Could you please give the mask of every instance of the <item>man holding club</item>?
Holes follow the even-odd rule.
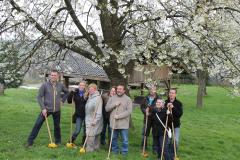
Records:
[[[152,112],[154,107],[156,104],[157,99],[159,98],[157,94],[157,87],[154,85],[149,87],[149,94],[144,99],[141,105],[141,110],[144,115],[144,119],[142,133],[142,141],[141,146],[145,149],[143,150],[147,150],[148,142],[147,144],[149,133],[150,135],[150,131],[153,126],[153,116]],[[154,143],[156,141],[153,141],[152,148],[153,153],[156,153],[156,147]],[[144,123],[148,122],[147,123],[147,124]],[[143,132],[147,131],[146,132],[146,133]],[[147,151],[146,154],[147,156]],[[145,144],[144,141],[145,140]],[[145,154],[144,152],[143,154]],[[144,138],[145,136],[145,139]]]
[[[37,136],[42,125],[46,118],[50,115],[52,115],[54,124],[54,130],[55,144],[57,145],[61,144],[61,139],[60,118],[60,114],[61,116],[60,109],[61,103],[64,103],[68,96],[68,91],[67,89],[62,83],[58,82],[59,78],[59,74],[57,70],[52,70],[50,76],[50,80],[42,84],[42,86],[40,87],[37,99],[41,109],[41,111],[30,134],[27,141],[26,147],[31,147],[33,144],[34,140]]]
[[[183,109],[182,104],[179,100],[176,99],[177,91],[176,89],[170,89],[169,91],[168,98],[165,102],[166,107],[168,107],[170,111],[171,113],[172,111],[172,115],[173,123],[168,127],[172,128],[174,135],[174,141],[175,145],[172,143],[169,144],[169,152],[171,157],[176,157],[176,153],[178,149],[179,144],[180,132],[180,119],[183,113]],[[171,142],[170,139],[169,142]],[[174,127],[174,131],[173,129]]]
[[[112,147],[112,151],[114,154],[118,154],[119,152],[124,156],[128,154],[128,131],[129,127],[130,115],[132,112],[132,102],[130,98],[125,93],[125,86],[123,85],[118,85],[116,95],[110,98],[107,103],[106,108],[105,108],[107,112],[111,112],[110,115],[110,126],[113,131],[112,138],[112,143],[110,142]],[[121,151],[119,150],[118,143],[118,137],[121,133],[122,143]]]

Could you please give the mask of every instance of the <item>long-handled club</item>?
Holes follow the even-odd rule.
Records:
[[[142,156],[144,157],[148,157],[148,153],[145,151],[146,147],[145,149],[146,145],[145,147],[146,143],[146,141],[147,137],[146,134],[147,130],[148,116],[147,114],[146,117],[145,123],[144,134],[144,140],[143,147]]]
[[[161,156],[161,160],[162,160],[164,151],[165,142],[166,138],[166,134],[167,128],[165,127],[163,140],[162,147]],[[167,113],[166,122],[165,126],[167,126],[168,122],[168,115]]]
[[[85,154],[86,153],[86,149],[85,149],[88,138],[91,132],[92,132],[93,127],[91,124],[88,134],[87,133],[86,138],[83,145],[80,149],[80,151],[79,149],[80,154]],[[98,104],[94,112],[92,122],[94,122],[96,115],[97,109],[98,111],[99,103],[101,101],[97,101],[99,102],[96,104]],[[101,98],[102,93],[101,91],[100,98]]]
[[[69,143],[66,144],[66,147],[69,148],[75,148],[76,146],[72,141],[72,130],[73,126],[72,123],[73,117],[72,119],[74,104],[75,104],[74,101],[74,97],[73,95],[72,102],[71,113],[70,118],[71,116],[70,121],[70,139]]]
[[[51,134],[48,122],[47,114],[45,117],[47,128],[50,141],[50,143],[48,145],[49,148],[55,148],[58,146],[54,143],[53,143]]]
[[[113,127],[112,128],[110,141],[108,155],[107,160],[110,160],[110,156],[112,144],[113,135],[115,127],[115,123],[116,121],[115,116],[117,115],[118,107],[121,105],[118,105],[116,109],[116,111],[114,115],[113,123]]]

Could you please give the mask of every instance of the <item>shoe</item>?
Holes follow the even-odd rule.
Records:
[[[55,142],[56,145],[59,146],[61,145],[61,142]]]
[[[25,144],[25,148],[31,148],[33,145],[33,143],[26,142],[28,143]]]
[[[106,142],[101,142],[101,145],[106,145]]]

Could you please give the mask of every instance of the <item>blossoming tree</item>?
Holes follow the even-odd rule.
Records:
[[[47,1],[41,0],[6,0],[1,2],[1,25],[0,33],[2,38],[6,40],[15,40],[23,45],[17,49],[21,54],[21,61],[24,65],[29,64],[44,62],[55,57],[63,57],[68,50],[72,50],[101,65],[106,72],[113,85],[121,83],[127,84],[127,77],[135,69],[141,70],[141,65],[146,64],[153,63],[159,66],[166,64],[179,72],[184,69],[190,73],[197,73],[199,85],[197,106],[203,106],[202,99],[206,82],[206,75],[224,74],[224,76],[228,75],[236,85],[239,81],[239,71],[238,67],[239,61],[238,51],[239,27],[239,4],[237,0],[228,1],[224,0],[153,0],[149,1],[145,0],[63,0],[51,0]],[[44,51],[45,47],[51,45],[56,50],[50,51]]]

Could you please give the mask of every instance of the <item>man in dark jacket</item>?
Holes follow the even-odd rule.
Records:
[[[144,140],[144,136],[145,127],[147,127],[146,133],[146,137],[147,137],[148,137],[151,129],[153,125],[153,117],[152,113],[153,109],[156,104],[156,100],[158,99],[158,96],[156,92],[157,89],[156,86],[153,86],[149,88],[149,95],[146,97],[144,99],[141,105],[141,110],[144,115],[144,119],[142,133],[142,146],[143,148]],[[154,154],[155,152],[155,146],[154,141],[152,147]],[[145,126],[146,118],[148,118],[148,121],[147,126]],[[147,138],[146,138],[145,149],[147,150]]]
[[[169,97],[168,98],[165,102],[166,107],[168,107],[171,112],[172,112],[174,129],[176,146],[176,149],[178,149],[179,143],[180,132],[180,128],[181,122],[180,124],[180,119],[183,114],[183,110],[182,103],[178,100],[176,98],[177,93],[176,89],[170,89],[169,93]],[[174,155],[173,144],[171,143],[169,144],[169,148],[170,156],[173,157]],[[170,125],[171,127],[172,129],[172,125]]]
[[[61,143],[60,119],[60,109],[61,103],[64,103],[67,98],[68,94],[68,90],[67,89],[62,83],[58,82],[59,76],[59,75],[58,71],[54,70],[52,70],[50,76],[50,81],[43,83],[39,90],[39,95],[38,93],[37,99],[41,109],[41,111],[30,134],[27,141],[26,147],[29,147],[33,145],[34,140],[37,136],[40,129],[47,116],[52,115],[54,123],[54,132],[55,142],[57,145]]]
[[[68,103],[72,103],[72,99],[74,101],[75,105],[75,112],[73,116],[73,120],[75,124],[76,122],[76,128],[73,134],[72,135],[72,142],[73,144],[75,140],[80,132],[82,127],[83,127],[84,132],[82,140],[82,144],[84,143],[86,135],[85,132],[86,132],[85,121],[85,107],[88,97],[87,93],[85,87],[86,89],[86,83],[85,81],[81,81],[79,84],[79,88],[75,89],[75,91],[71,91],[68,97]]]

